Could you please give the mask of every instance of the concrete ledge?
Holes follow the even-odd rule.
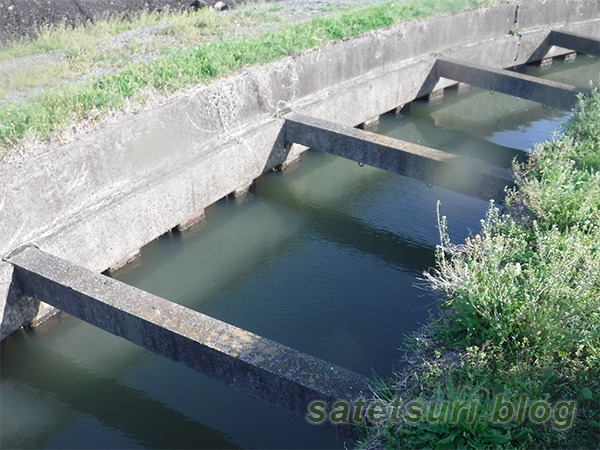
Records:
[[[138,258],[141,254],[140,250],[139,249],[132,252],[121,259],[117,261],[108,268],[109,273],[110,272],[115,272],[126,265]]]
[[[14,253],[7,259],[14,267],[21,286],[25,295],[43,300],[80,319],[165,357],[182,364],[301,417],[307,416],[309,402],[321,400],[329,403],[340,399],[351,401],[370,392],[363,376],[282,345],[107,277],[100,275],[48,254],[34,247],[27,247]]]
[[[515,16],[515,22],[514,26],[522,30],[533,29],[538,29],[555,25],[567,26],[585,21],[591,18],[596,18],[600,16],[600,2],[594,0],[590,1],[568,0],[553,1],[543,0],[528,0],[518,4],[518,9]]]
[[[456,155],[358,129],[347,127],[295,113],[286,116],[285,135],[287,141],[297,143],[325,152],[396,173],[487,200],[492,199],[503,199],[505,188],[513,185],[512,173],[508,170],[489,165],[472,158]]]
[[[179,224],[177,225],[176,230],[180,232],[187,230],[189,228],[205,219],[205,211],[206,210],[202,209],[191,216]]]

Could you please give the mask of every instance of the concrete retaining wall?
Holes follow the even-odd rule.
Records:
[[[529,0],[522,4],[507,4],[400,24],[390,29],[371,32],[362,37],[334,43],[298,56],[249,70],[232,77],[176,95],[161,106],[104,126],[50,153],[0,168],[0,255],[5,255],[24,244],[33,243],[44,251],[96,272],[105,270],[202,209],[293,156],[283,141],[281,112],[292,110],[341,124],[353,126],[450,83],[446,80],[437,81],[432,71],[436,54],[497,67],[513,66],[565,51],[547,45],[550,27],[600,38],[600,3],[596,0]],[[11,269],[0,267],[0,312],[4,311],[0,332],[2,338],[31,318],[31,305],[10,302]],[[520,26],[521,36],[512,36],[509,30]]]

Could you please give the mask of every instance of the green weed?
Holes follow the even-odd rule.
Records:
[[[110,110],[117,110],[124,104],[143,104],[148,92],[168,94],[184,88],[225,76],[244,67],[273,61],[288,55],[296,54],[329,41],[355,36],[373,29],[392,26],[395,22],[486,4],[484,0],[409,0],[355,10],[325,18],[319,17],[305,23],[279,26],[256,35],[248,35],[204,42],[193,48],[169,48],[151,62],[126,64],[118,73],[107,77],[96,77],[75,85],[61,85],[40,95],[31,96],[22,101],[5,101],[0,108],[0,150],[12,147],[27,137],[42,140],[76,121],[99,121]],[[68,47],[78,40],[80,49],[94,47],[92,37],[119,30],[129,30],[159,20],[155,13],[144,13],[130,24],[109,20],[104,24],[70,31],[65,27],[58,27],[29,44],[21,43],[0,54],[0,58],[23,52],[45,51]],[[193,28],[199,29],[218,19],[213,13],[207,12],[193,17],[196,22]],[[172,17],[170,22],[162,29],[164,33],[176,33],[190,26],[188,21],[179,25]],[[103,56],[108,65],[120,66],[114,61],[128,61],[127,53],[115,58]],[[90,61],[83,61],[81,66],[90,68]],[[80,50],[73,54],[86,53]]]
[[[503,214],[492,204],[478,234],[459,246],[452,244],[447,236],[445,218],[440,219],[441,242],[437,250],[437,268],[425,274],[433,288],[443,293],[443,317],[431,324],[428,345],[413,345],[418,363],[411,365],[392,384],[396,391],[387,386],[386,395],[456,401],[459,392],[477,392],[482,409],[489,408],[488,392],[516,398],[523,394],[546,401],[577,400],[577,414],[571,426],[564,430],[531,423],[484,424],[427,422],[374,429],[364,445],[375,442],[394,448],[597,448],[600,417],[600,231],[599,110],[600,92],[596,89],[590,97],[581,99],[561,138],[538,146],[528,163],[515,165],[518,188],[509,194],[508,204],[524,206],[529,212],[527,221]]]

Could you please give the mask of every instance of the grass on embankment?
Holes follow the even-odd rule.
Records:
[[[180,89],[225,76],[246,66],[269,62],[316,47],[327,41],[355,36],[370,30],[390,26],[399,21],[430,16],[435,14],[490,4],[491,0],[405,0],[348,12],[325,18],[319,18],[293,25],[285,24],[256,35],[233,36],[224,39],[205,42],[193,48],[174,49],[150,62],[128,64],[116,74],[95,78],[76,84],[64,84],[37,96],[30,97],[22,101],[6,102],[0,106],[0,153],[18,145],[25,139],[43,140],[74,123],[99,121],[111,110],[119,110],[123,105],[142,104],[151,95],[172,93]],[[19,52],[36,52],[41,44],[34,41],[29,51],[27,46],[20,48]],[[52,41],[50,31],[43,36],[44,42]]]
[[[423,420],[393,423],[383,423],[370,430],[366,447],[378,445],[390,448],[495,448],[510,449],[599,448],[600,441],[600,90],[596,89],[591,97],[580,101],[561,138],[537,146],[529,162],[515,168],[518,188],[507,197],[513,218],[502,214],[492,205],[482,225],[482,232],[459,247],[450,243],[445,230],[445,218],[440,223],[442,241],[437,252],[437,268],[426,275],[432,287],[444,294],[442,318],[433,323],[426,334],[409,339],[415,352],[413,363],[391,383],[379,387],[378,395],[388,401],[399,395],[406,403],[416,399],[437,403],[438,408],[447,400],[450,409],[460,401],[478,404],[475,420],[468,420],[466,409],[452,420],[437,420],[425,410]],[[535,399],[552,406],[562,405],[559,411],[553,410],[543,425],[530,420],[527,410]],[[502,395],[502,401],[512,400],[515,412],[507,416],[509,408],[501,409],[498,395]],[[522,417],[517,416],[518,403],[524,394],[528,398]],[[576,401],[570,421],[569,410],[562,401]],[[540,409],[538,423],[544,420],[544,407]]]
[[[0,99],[9,100],[17,98],[21,99],[37,92],[42,88],[54,88],[65,82],[81,82],[83,78],[114,73],[124,69],[132,62],[148,62],[173,51],[177,48],[195,46],[212,39],[217,39],[224,33],[244,33],[257,27],[273,25],[281,21],[281,17],[269,11],[258,11],[262,4],[255,4],[223,13],[208,7],[197,11],[140,11],[127,20],[117,16],[109,16],[76,28],[72,28],[64,24],[41,28],[35,39],[31,40],[25,38],[0,49],[0,72],[4,72],[0,82]]]
[[[247,8],[242,7],[227,14],[222,14],[211,8],[206,8],[195,11],[191,10],[176,11],[167,9],[161,12],[144,10],[133,14],[128,18],[124,18],[119,15],[107,15],[85,25],[74,28],[62,23],[40,27],[33,39],[24,38],[8,45],[0,51],[0,62],[49,52],[65,50],[72,51],[72,56],[77,58],[76,51],[91,51],[100,44],[110,45],[105,39],[128,32],[143,31],[144,42],[133,42],[140,46],[151,46],[160,45],[161,36],[166,40],[171,36],[176,36],[181,43],[191,43],[205,36],[215,36],[225,28],[234,24],[239,27],[246,26],[254,26],[275,19],[268,14],[259,14]],[[138,51],[137,47],[132,51]]]

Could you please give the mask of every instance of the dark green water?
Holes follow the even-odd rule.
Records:
[[[244,201],[222,200],[208,209],[205,223],[183,234],[167,234],[143,249],[143,257],[116,275],[120,280],[363,374],[388,376],[401,356],[402,339],[436,312],[436,298],[417,278],[434,263],[433,254],[438,238],[435,203],[440,199],[442,212],[449,217],[451,235],[456,242],[477,231],[488,205],[481,201],[341,159],[311,151],[305,154],[300,165],[290,173],[273,172],[259,179]],[[342,448],[345,442],[323,429],[296,418],[64,314],[34,330],[19,331],[1,343],[0,442],[1,448]],[[564,113],[526,101],[475,89],[461,95],[447,94],[442,104],[414,103],[407,114],[382,116],[379,132],[442,149],[473,155],[484,151],[484,159],[506,165],[515,148],[528,149],[536,142],[550,138],[566,117]],[[551,70],[529,69],[581,87],[598,78],[598,61],[581,57],[576,64],[555,64]]]

